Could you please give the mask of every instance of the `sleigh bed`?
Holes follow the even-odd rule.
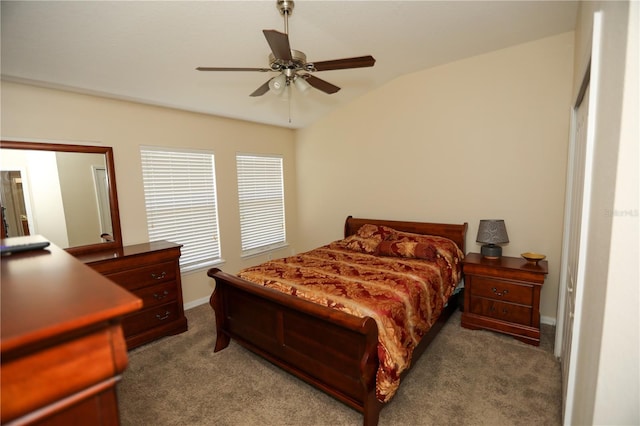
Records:
[[[349,217],[345,220],[344,239],[302,254],[272,261],[242,271],[236,276],[214,268],[207,271],[217,284],[209,302],[215,312],[217,336],[215,352],[226,348],[231,339],[364,414],[364,425],[377,425],[382,406],[394,395],[399,383],[457,307],[455,290],[462,276],[461,267],[467,224],[443,224],[363,219]],[[355,300],[361,297],[369,298],[365,301]]]

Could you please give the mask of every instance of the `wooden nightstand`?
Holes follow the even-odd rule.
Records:
[[[540,345],[540,316],[539,311],[540,291],[548,271],[548,261],[541,261],[537,265],[524,259],[504,256],[496,260],[485,259],[478,253],[469,253],[462,264],[465,278],[464,309],[461,318],[461,325],[466,328],[475,329],[485,329],[510,335],[526,343]]]

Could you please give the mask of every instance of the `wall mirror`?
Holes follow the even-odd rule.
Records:
[[[36,234],[42,235],[53,243],[75,255],[122,247],[122,241],[115,178],[113,151],[111,147],[9,141],[3,139],[0,143],[0,161],[2,229],[2,238]]]

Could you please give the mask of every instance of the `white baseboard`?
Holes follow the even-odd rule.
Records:
[[[208,303],[210,298],[211,297],[208,296],[188,302],[183,304],[185,310],[191,309],[204,304]]]
[[[553,317],[541,316],[540,322],[543,324],[545,324],[555,326],[556,324],[556,318]]]

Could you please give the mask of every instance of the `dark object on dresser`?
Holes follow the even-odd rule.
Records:
[[[124,318],[123,325],[128,350],[165,336],[182,333],[187,330],[187,320],[184,313],[179,261],[181,245],[165,241],[152,242],[128,246],[118,249],[77,256],[79,260],[85,263],[108,278],[136,295],[143,300],[143,309]]]
[[[466,328],[475,329],[485,329],[510,335],[524,342],[538,346],[540,341],[540,316],[539,312],[540,292],[548,271],[548,265],[546,261],[534,263],[524,259],[504,256],[494,260],[484,259],[480,253],[470,253],[465,257],[463,269],[465,277],[465,296],[464,311],[461,318],[461,325]]]
[[[216,287],[211,299],[211,304],[215,311],[217,334],[215,352],[227,347],[231,338],[278,366],[322,390],[351,407],[363,413],[365,425],[377,425],[380,411],[384,405],[376,397],[376,373],[378,369],[378,329],[376,323],[371,317],[361,318],[258,285],[214,268],[208,271],[208,275],[216,280]],[[345,237],[353,235],[365,224],[381,225],[405,232],[443,236],[453,240],[463,251],[467,224],[458,225],[359,219],[348,217],[345,223]],[[457,306],[454,295],[444,310],[413,352],[413,364],[424,351]],[[314,341],[313,346],[307,345],[308,341]]]
[[[87,424],[118,425],[119,421],[115,386],[129,361],[121,327],[122,317],[140,308],[142,301],[85,266],[69,254],[54,245],[41,250],[18,253],[2,258],[1,339],[1,424]],[[21,237],[21,241],[39,241],[41,237]]]

